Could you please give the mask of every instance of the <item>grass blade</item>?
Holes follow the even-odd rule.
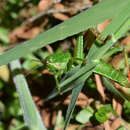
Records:
[[[73,111],[75,107],[76,102],[79,94],[81,91],[83,87],[85,82],[90,75],[92,74],[92,70],[90,70],[90,71],[78,79],[74,82],[74,88],[73,86],[71,101],[68,107],[66,116],[64,130],[66,129],[70,121],[70,119],[72,115]]]
[[[128,97],[120,92],[119,90],[118,92],[118,88],[117,90],[113,85],[107,78],[103,77],[103,82],[106,88],[111,92],[116,95],[120,97],[126,101],[130,100],[130,97]]]
[[[68,37],[83,31],[100,23],[107,19],[113,18],[113,17],[119,13],[119,10],[125,9],[126,6],[130,4],[130,2],[129,0],[124,2],[125,1],[119,0],[114,0],[110,1],[108,0],[104,0],[98,4],[78,15],[69,20],[68,20],[61,24],[51,29],[46,32],[39,35],[37,37],[30,40],[22,44],[17,46],[1,55],[0,56],[0,65],[8,64],[11,61],[21,57],[44,46],[57,41],[60,40],[62,40]],[[115,7],[116,4],[116,9]]]
[[[83,81],[82,83],[77,85],[79,87],[73,88],[72,93],[71,101],[68,107],[66,116],[65,123],[64,130],[66,129],[70,121],[70,119],[74,110],[77,99],[83,87],[84,83]]]
[[[13,80],[16,87],[17,93],[18,91],[20,103],[23,111],[24,120],[26,125],[32,130],[46,130],[45,126],[44,126],[40,116],[36,107],[32,99],[30,92],[28,88],[28,85],[25,78],[23,74],[20,74],[19,70],[21,69],[20,61],[16,60],[10,63],[11,70],[13,71],[14,74],[13,79]]]
[[[61,92],[62,94],[71,90],[75,87],[76,87],[82,83],[83,82],[85,82],[88,77],[92,74],[93,70],[91,70],[89,71],[85,74],[76,80],[69,84],[65,86],[61,87]],[[55,88],[54,91],[47,97],[46,101],[50,100],[54,98],[60,94],[58,92]],[[77,86],[77,84],[78,84],[78,85]]]

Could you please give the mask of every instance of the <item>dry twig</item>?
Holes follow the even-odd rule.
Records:
[[[88,4],[88,5],[83,6],[79,8],[70,8],[59,10],[55,9],[51,9],[49,10],[43,11],[34,16],[30,18],[26,21],[23,23],[23,25],[31,23],[40,18],[44,16],[45,15],[47,15],[57,13],[67,13],[73,11],[82,11],[83,10],[91,7],[92,6]]]

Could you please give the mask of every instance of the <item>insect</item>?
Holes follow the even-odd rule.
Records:
[[[74,67],[79,64],[82,64],[83,60],[83,35],[81,33],[77,35],[76,40],[76,44],[74,48],[74,53],[73,58],[71,54],[72,53],[66,52],[56,52],[48,56],[43,59],[42,58],[38,56],[34,57],[35,56],[30,56],[29,59],[34,59],[32,60],[25,60],[25,61],[23,65],[25,69],[35,70],[40,67],[41,67],[43,71],[43,69],[47,69],[48,71],[52,73],[55,79],[57,89],[59,92],[60,94],[60,91],[59,82],[63,74],[67,72],[70,69]]]
[[[70,53],[66,53],[60,52],[59,53],[55,53],[51,55],[50,55],[47,57],[46,57],[45,61],[46,59],[46,69],[53,73],[56,83],[56,86],[59,92],[60,92],[59,83],[59,79],[61,78],[62,74],[66,72],[67,70],[67,66],[71,58],[71,54]]]
[[[59,80],[61,77],[63,73],[67,72],[68,68],[71,68],[78,64],[82,64],[83,60],[83,35],[81,34],[80,33],[77,37],[77,38],[76,42],[77,40],[74,50],[74,54],[73,58],[69,52],[65,53],[64,52],[56,53],[53,54],[47,57],[46,58],[46,69],[50,70],[49,71],[54,73],[54,76],[56,81],[56,85],[59,92],[60,92],[59,84]]]

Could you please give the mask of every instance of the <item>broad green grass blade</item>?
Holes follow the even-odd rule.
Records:
[[[70,121],[70,119],[74,110],[77,99],[83,87],[84,83],[83,81],[81,84],[77,84],[79,85],[75,88],[73,88],[72,93],[71,97],[72,95],[71,100],[71,101],[68,107],[66,116],[65,123],[64,130],[66,129]],[[76,85],[76,84],[75,83],[75,85]]]
[[[44,46],[57,41],[60,40],[62,40],[68,37],[83,31],[100,23],[107,19],[113,18],[114,16],[118,14],[120,10],[125,9],[126,5],[130,5],[130,0],[126,0],[125,2],[121,0],[104,0],[98,4],[78,15],[69,20],[68,20],[63,23],[59,25],[54,27],[46,32],[39,35],[35,38],[23,43],[24,44],[19,45],[12,49],[8,51],[1,55],[0,56],[0,65],[8,64],[11,61],[24,56],[25,55],[38,49]],[[116,4],[116,9],[115,7]],[[125,13],[125,10],[124,11]]]
[[[119,9],[119,14],[116,15],[112,20],[112,21],[106,28],[101,35],[103,37],[105,37],[109,34],[114,34],[115,39],[120,39],[118,38],[122,36],[122,34],[121,32],[124,32],[121,30],[122,31],[118,31],[123,27],[125,22],[127,22],[130,17],[130,13],[129,15],[130,10],[130,6],[128,4],[124,9],[120,10]]]
[[[44,127],[43,121],[42,121],[37,109],[32,99],[30,92],[28,88],[28,85],[25,78],[23,74],[20,73],[21,66],[19,61],[17,60],[16,60],[12,62],[11,61],[10,66],[13,73],[14,73],[13,80],[16,87],[17,93],[18,91],[20,103],[23,111],[24,120],[26,125],[31,129],[29,130],[46,130],[45,125]]]
[[[129,85],[127,77],[122,74],[122,73],[118,71],[109,64],[106,63],[102,61],[98,62],[100,63],[94,68],[96,69],[93,69],[93,73],[94,72],[98,74],[102,75],[108,78],[117,82],[126,87],[130,86]]]
[[[128,97],[120,92],[119,90],[118,92],[118,88],[117,90],[113,85],[107,78],[103,77],[103,82],[106,88],[111,92],[116,95],[120,97],[126,101],[130,100],[130,97]]]

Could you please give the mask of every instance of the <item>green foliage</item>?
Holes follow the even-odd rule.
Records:
[[[124,108],[124,113],[128,115],[129,113],[130,115],[130,102],[125,102],[123,106]]]
[[[9,43],[8,33],[8,29],[1,27],[0,28],[0,40],[4,43],[6,44]]]
[[[5,130],[4,124],[1,122],[0,123],[0,130]]]
[[[112,106],[110,104],[108,105],[104,105],[104,106],[99,108],[95,114],[95,117],[98,122],[102,123],[108,120],[109,119],[109,115],[107,115],[111,113],[109,112],[113,112]]]
[[[86,123],[90,122],[90,118],[93,116],[94,112],[94,111],[92,107],[89,106],[84,108],[76,115],[76,120],[81,123],[83,124]]]
[[[127,129],[123,126],[121,126],[116,130],[125,130]]]
[[[43,66],[43,64],[39,61],[40,60],[33,55],[34,54],[30,54],[25,57],[24,58],[25,61],[23,62],[22,67],[27,70],[31,70],[34,71],[39,67]]]
[[[2,80],[0,80],[0,91],[4,86],[4,84]]]
[[[123,107],[123,116],[126,118],[124,119],[130,122],[130,102],[129,101],[125,101],[127,102],[124,102]]]
[[[0,9],[0,21],[1,19],[0,24],[0,26],[10,29],[14,28],[20,24],[21,24],[22,20],[20,13],[21,13],[22,9],[26,9],[26,6],[27,8],[30,4],[34,5],[38,4],[39,0],[29,0],[25,1],[21,0],[3,0],[4,4]]]

